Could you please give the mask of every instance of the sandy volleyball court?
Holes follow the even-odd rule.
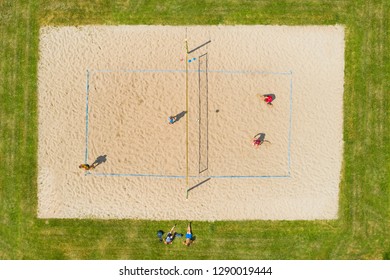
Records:
[[[297,27],[275,26],[83,26],[79,27],[46,27],[41,29],[40,39],[39,82],[38,217],[43,218],[115,218],[189,220],[296,219],[337,219],[339,185],[343,143],[342,138],[344,63],[344,28],[340,26],[319,26]],[[77,167],[83,162],[92,163],[98,158],[101,163],[93,170],[86,173]],[[260,133],[266,141],[256,150],[251,143],[253,136]],[[274,94],[273,107],[267,106],[259,97],[263,94]],[[169,115],[177,115],[177,121],[172,125],[168,124]],[[187,37],[189,55],[185,54]]]

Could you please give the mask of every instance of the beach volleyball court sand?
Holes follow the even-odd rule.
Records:
[[[81,27],[46,27],[41,29],[40,40],[39,83],[38,218],[113,218],[189,220],[295,219],[337,219],[339,185],[342,154],[342,111],[344,64],[344,29],[340,26],[289,27],[285,26],[85,26]],[[100,165],[87,173],[77,167],[85,162],[92,164],[97,158]],[[252,144],[252,138],[260,132],[266,141],[256,150]],[[264,94],[274,94],[273,106],[269,107],[259,97]],[[177,121],[170,125],[167,119],[170,115],[177,115]],[[189,52],[186,56],[186,37]]]

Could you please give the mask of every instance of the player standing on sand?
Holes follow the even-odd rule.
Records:
[[[259,138],[254,138],[252,143],[255,148],[257,148],[265,141],[263,141]]]
[[[268,94],[262,96],[264,102],[266,102],[268,106],[272,107],[273,106],[272,102],[275,98],[274,99],[274,95]]]
[[[175,116],[171,116],[167,119],[169,120],[169,124],[174,124],[176,121],[176,117]]]
[[[257,148],[265,142],[268,142],[270,144],[271,142],[267,140],[265,140],[265,133],[259,133],[253,137],[252,143],[255,148]]]
[[[83,169],[87,171],[92,169],[95,167],[88,165],[90,164],[80,164],[79,167],[81,169]]]

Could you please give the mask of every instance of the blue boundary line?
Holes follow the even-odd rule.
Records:
[[[179,70],[181,69],[176,70],[170,69],[138,69],[130,70],[132,69],[126,70],[128,69],[112,70],[103,69],[99,70],[94,70],[94,72],[99,73],[185,73],[185,70]]]
[[[254,71],[236,70],[209,70],[208,72],[212,73],[231,74],[259,74],[264,75],[268,74],[273,75],[291,75],[291,72],[278,72],[260,71]]]
[[[288,152],[288,174],[290,177],[291,173],[291,139],[292,121],[292,103],[293,85],[293,79],[291,74],[290,81],[290,119],[289,128]],[[292,70],[291,73],[292,75]]]
[[[292,112],[292,71],[286,72],[278,72],[256,71],[234,70],[209,70],[207,72],[225,74],[260,74],[283,75],[290,75],[290,115],[288,149],[288,175],[260,176],[238,176],[232,175],[210,176],[188,176],[191,178],[217,178],[224,179],[222,178],[237,179],[262,178],[289,178],[291,175],[291,153],[290,149],[291,145]],[[106,70],[87,70],[86,85],[86,138],[85,161],[87,163],[88,155],[88,133],[89,113],[88,109],[89,105],[89,85],[90,73],[94,72],[99,73],[116,73],[120,72],[137,73],[185,73],[185,70],[153,69],[125,70]],[[183,179],[187,176],[175,175],[142,174],[131,174],[109,173],[94,173],[88,172],[84,175],[101,176],[132,177],[143,177],[166,178],[172,178]],[[188,70],[194,73],[202,72],[205,70]]]
[[[288,178],[291,176],[283,175],[272,175],[254,176],[249,176],[231,175],[226,175],[222,176],[191,176],[194,178],[217,178],[222,179],[226,178],[231,179],[242,179],[259,178]]]
[[[88,132],[89,114],[89,70],[87,70],[86,73],[86,137],[85,141],[86,146],[85,151],[85,163],[87,163],[88,157]]]
[[[170,69],[145,69],[125,70],[127,69],[115,70],[102,69],[100,70],[93,70],[94,72],[99,73],[185,73],[185,70],[177,69],[178,70]],[[261,71],[257,70],[253,71],[241,70],[208,70],[207,69],[208,73],[231,74],[259,74],[264,75],[268,74],[273,75],[292,75],[291,71],[289,72],[279,72]],[[190,70],[189,69],[188,72],[193,73],[205,72],[205,70],[194,69]]]
[[[93,173],[89,172],[85,174],[87,175],[98,176],[102,176],[102,177],[106,176],[127,177],[145,177],[164,178],[186,179],[186,176],[178,175],[170,175],[148,174],[134,174],[112,173]],[[191,178],[224,178],[235,179],[235,178],[239,179],[246,178],[246,179],[251,178],[288,178],[291,176],[283,175],[277,176],[279,175],[270,176],[266,175],[262,176],[251,176],[229,175],[222,175],[220,176],[188,176]]]

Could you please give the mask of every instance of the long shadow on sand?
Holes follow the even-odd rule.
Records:
[[[196,188],[210,180],[212,179],[210,178],[208,178],[206,179],[192,187],[187,190],[187,192],[188,192]]]
[[[182,112],[176,115],[175,118],[175,122],[177,122],[182,118],[184,117],[187,112],[186,111],[182,111]]]
[[[107,161],[107,155],[103,155],[98,157],[97,157],[95,161],[93,162],[92,166],[95,168],[99,165]]]

